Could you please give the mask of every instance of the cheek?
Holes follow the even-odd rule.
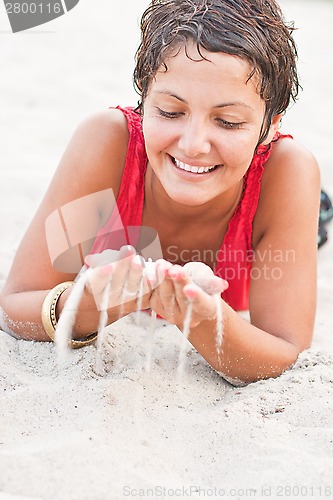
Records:
[[[257,138],[248,135],[235,132],[234,136],[230,133],[227,139],[220,145],[220,149],[221,155],[230,166],[240,167],[240,169],[247,168],[250,164],[254,154],[257,143]]]
[[[148,119],[143,121],[143,126],[142,124],[144,138],[145,142],[146,151],[149,156],[155,155],[165,150],[172,142],[174,134],[171,133],[170,127],[167,123],[156,120]]]

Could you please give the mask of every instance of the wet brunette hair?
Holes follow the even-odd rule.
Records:
[[[295,101],[300,87],[296,68],[297,50],[292,34],[294,30],[293,25],[285,22],[280,8],[275,0],[153,0],[141,18],[141,42],[136,53],[136,65],[134,73],[134,84],[141,97],[138,109],[142,110],[142,105],[147,95],[150,84],[158,69],[162,66],[167,70],[166,59],[175,53],[175,49],[185,46],[188,41],[192,41],[196,44],[199,56],[205,59],[201,52],[202,48],[210,52],[221,52],[237,56],[248,61],[253,68],[247,80],[258,74],[259,80],[258,93],[266,103],[266,111],[258,144],[262,143],[267,137],[273,116],[285,112],[291,100]]]

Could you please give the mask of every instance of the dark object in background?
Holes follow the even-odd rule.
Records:
[[[333,218],[333,208],[332,203],[326,192],[322,191],[321,190],[320,211],[319,217],[318,236],[318,249],[327,241],[328,237],[326,226]]]

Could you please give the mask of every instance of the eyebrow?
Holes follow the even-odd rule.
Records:
[[[254,111],[252,107],[245,103],[241,101],[234,101],[236,102],[232,102],[222,103],[218,104],[213,107],[215,109],[233,106],[241,106],[250,109]],[[175,99],[183,103],[188,104],[186,100],[179,96],[171,92],[162,90],[158,91],[156,89],[155,93],[160,94],[166,95]]]

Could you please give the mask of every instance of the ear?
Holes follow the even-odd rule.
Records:
[[[279,113],[281,114],[275,115],[273,116],[269,130],[268,136],[262,144],[264,145],[268,145],[271,142],[279,128],[281,120],[284,114],[285,113]]]

